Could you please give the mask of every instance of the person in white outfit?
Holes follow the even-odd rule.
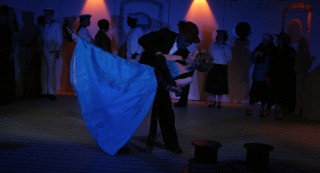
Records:
[[[138,42],[139,38],[143,35],[149,32],[150,24],[150,19],[148,15],[144,13],[140,12],[136,13],[129,13],[127,19],[127,24],[130,28],[130,29],[127,35],[126,46],[126,59],[130,61],[132,61],[139,62],[141,55],[144,50],[140,44]]]
[[[91,15],[89,14],[84,14],[79,16],[80,18],[79,22],[80,24],[77,31],[77,36],[82,39],[88,41],[88,42],[93,44],[94,42],[94,40],[89,31],[87,27],[90,26],[91,22],[90,19],[91,21]]]
[[[126,42],[126,59],[130,61],[139,61],[139,58],[136,58],[142,53],[143,49],[138,43],[138,39],[143,35],[143,32],[141,28],[139,27],[137,27],[138,16],[135,14],[133,14],[129,13],[127,19],[127,24],[130,28],[130,30],[128,32]]]
[[[43,43],[43,53],[41,74],[41,78],[42,94],[52,100],[56,100],[57,98],[55,95],[55,91],[56,79],[55,75],[56,67],[55,69],[56,64],[56,60],[60,57],[60,52],[62,45],[62,29],[59,23],[53,20],[54,10],[52,9],[44,9],[45,24],[41,26],[41,32]]]

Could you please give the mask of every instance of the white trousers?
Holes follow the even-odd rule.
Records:
[[[55,94],[56,77],[55,70],[56,72],[55,66],[56,68],[56,62],[55,55],[54,53],[50,53],[50,51],[44,48],[44,54],[42,58],[41,75],[42,94]]]

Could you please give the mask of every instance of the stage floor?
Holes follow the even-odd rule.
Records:
[[[8,105],[0,106],[0,173],[108,173],[119,172],[123,173],[136,172],[161,173],[179,173],[188,172],[188,161],[194,157],[194,147],[190,142],[200,139],[218,141],[223,145],[218,150],[217,157],[219,164],[229,165],[229,168],[215,172],[227,172],[227,169],[234,169],[230,172],[248,172],[244,167],[247,151],[244,147],[244,143],[262,143],[272,145],[275,149],[270,152],[269,167],[271,173],[320,173],[320,122],[306,119],[298,115],[289,115],[283,120],[275,120],[274,113],[265,118],[258,117],[259,108],[255,106],[254,113],[250,116],[245,115],[247,105],[225,103],[221,109],[207,107],[207,102],[189,101],[189,106],[184,108],[174,108],[176,116],[176,126],[179,140],[183,153],[179,155],[170,152],[164,148],[159,129],[156,145],[152,153],[145,152],[145,143],[149,128],[150,116],[149,114],[131,139],[130,146],[131,152],[127,154],[118,154],[114,156],[109,156],[100,149],[90,135],[82,118],[79,104],[75,96],[59,96],[57,102],[42,98],[24,99]]]

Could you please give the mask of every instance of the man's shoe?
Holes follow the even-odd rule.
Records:
[[[148,138],[146,144],[146,151],[150,153],[152,152],[156,139],[156,136],[148,136]]]
[[[173,104],[175,105],[173,106],[178,107],[187,107],[187,104],[185,103],[178,102]]]
[[[216,106],[216,102],[215,101],[211,103],[209,103],[208,107],[215,107]]]
[[[261,118],[262,117],[266,117],[270,115],[271,111],[271,109],[268,109],[264,111],[263,110],[262,114],[260,113]]]
[[[49,94],[48,97],[49,99],[53,101],[57,100],[57,97],[54,95],[53,94]]]
[[[183,151],[182,150],[179,146],[166,146],[166,149],[176,154],[182,154]]]
[[[278,112],[276,118],[276,120],[280,120],[284,119],[284,118],[286,115],[286,110],[282,108],[278,108]]]
[[[175,93],[176,96],[180,96],[182,92],[182,89],[178,86],[168,85],[166,89]]]
[[[221,108],[221,102],[218,102],[216,105],[217,108]]]

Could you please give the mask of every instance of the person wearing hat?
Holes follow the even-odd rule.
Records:
[[[82,39],[88,41],[90,43],[94,43],[94,39],[93,38],[89,32],[88,28],[86,27],[90,26],[91,22],[91,15],[89,14],[84,14],[79,16],[80,20],[79,21],[80,24],[77,30],[77,36]]]
[[[213,59],[213,67],[209,72],[207,76],[205,87],[205,91],[213,96],[213,102],[208,105],[208,107],[212,107],[216,106],[217,108],[221,108],[221,100],[223,95],[229,93],[228,84],[228,74],[227,65],[231,62],[232,58],[232,52],[230,46],[225,42],[228,40],[228,36],[227,31],[223,30],[217,30],[216,42],[215,42],[210,45],[209,52],[211,55]]]
[[[109,21],[105,19],[102,19],[98,21],[98,24],[99,30],[95,36],[94,42],[96,46],[97,46],[110,53],[112,53],[111,50],[111,40],[108,36],[107,33],[109,30]]]
[[[252,75],[252,84],[249,93],[250,98],[249,101],[249,106],[246,113],[247,115],[251,115],[255,104],[260,101],[261,102],[260,107],[260,115],[261,117],[265,117],[269,115],[271,111],[271,109],[272,103],[270,102],[271,90],[269,86],[267,84],[267,80],[266,76],[269,66],[270,59],[272,59],[276,52],[276,47],[274,43],[274,39],[273,35],[269,33],[265,33],[263,36],[262,41],[254,50],[250,59],[251,63],[255,66],[254,67]]]
[[[130,28],[127,34],[126,41],[126,59],[130,61],[134,61],[138,62],[140,58],[142,51],[143,53],[143,48],[138,43],[138,39],[144,34],[142,28],[141,28],[137,26],[138,18],[139,17],[138,14],[134,13],[129,13],[127,17],[127,24]]]
[[[62,35],[62,31],[61,27],[59,23],[53,20],[54,10],[52,9],[44,9],[44,13],[45,23],[41,28],[42,37],[43,43],[43,59],[41,67],[41,80],[42,94],[52,100],[56,100],[57,98],[55,95],[55,89],[56,79],[55,75],[56,67],[55,69],[56,64],[56,60],[60,57],[60,52],[62,45],[63,38]]]
[[[186,107],[188,104],[188,97],[190,88],[190,84],[187,85],[182,88],[182,89],[179,100],[177,101],[179,102],[174,103],[174,106],[177,107]],[[192,44],[189,48],[190,52],[194,52],[196,49],[196,44]],[[194,72],[194,70],[192,70],[190,74],[190,76],[192,76]],[[178,26],[184,22],[185,21],[180,21],[178,24]],[[183,27],[178,27],[181,28]]]
[[[40,71],[35,74],[33,70],[36,68],[32,65],[36,64],[33,62],[40,62],[40,60],[35,60],[34,52],[36,44],[37,37],[38,27],[34,22],[34,13],[29,11],[22,11],[22,19],[23,25],[21,26],[17,35],[17,40],[19,47],[18,56],[20,67],[19,79],[23,79],[21,80],[23,95],[25,96],[33,94],[36,94],[33,92],[34,88],[33,87],[36,81],[41,81],[39,80],[34,80],[33,77],[36,76],[40,75]]]
[[[171,55],[178,51],[185,50],[183,51],[189,52],[188,47],[194,43],[200,43],[198,26],[188,20],[188,22],[179,22],[179,32],[177,33],[170,30],[168,28],[164,28],[157,31],[151,32],[144,35],[139,39],[139,44],[145,49],[141,56],[140,63],[149,65],[155,67],[155,72],[158,82],[158,87],[153,105],[149,135],[147,142],[147,150],[152,151],[156,137],[157,125],[157,121],[159,118],[159,124],[161,129],[163,141],[167,149],[177,154],[181,154],[182,150],[179,145],[178,139],[175,127],[175,117],[170,96],[169,91],[173,91],[177,94],[181,94],[181,88],[176,83],[172,77],[168,68],[165,57],[163,55],[167,54]]]
[[[291,39],[289,35],[285,32],[281,32],[276,35],[277,49],[275,57],[270,61],[270,67],[267,76],[269,78],[269,82],[274,92],[274,102],[277,108],[277,112],[276,119],[279,120],[283,119],[286,115],[288,113],[294,112],[296,104],[296,78],[294,66],[295,62],[295,55],[296,51],[291,45]]]

